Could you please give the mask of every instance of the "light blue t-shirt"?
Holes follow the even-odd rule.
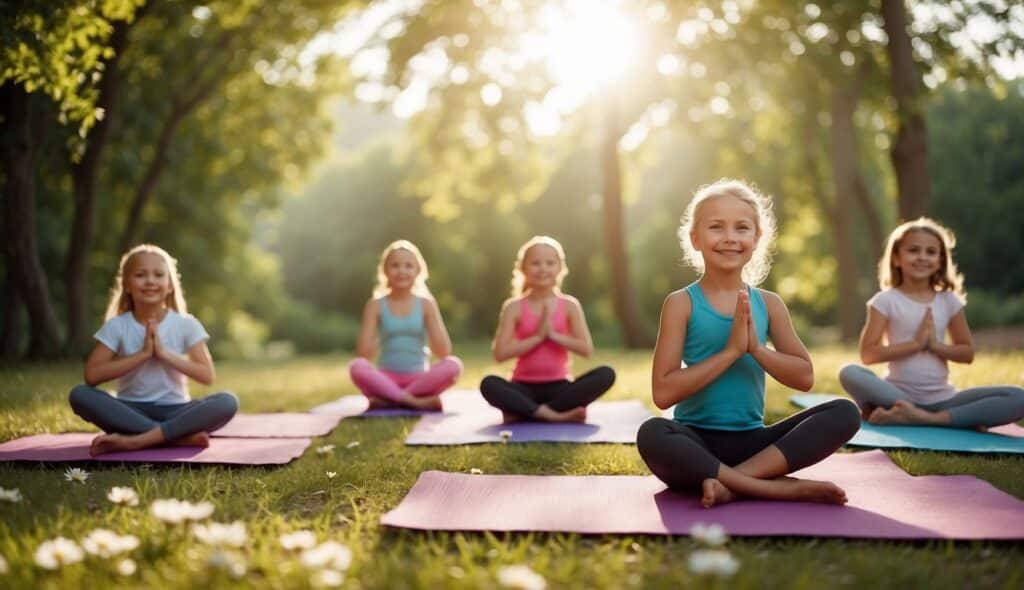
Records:
[[[163,405],[181,404],[190,401],[188,386],[188,377],[167,363],[156,358],[150,358],[118,379],[117,398],[135,402],[147,402]],[[130,310],[110,319],[96,332],[93,338],[121,357],[131,356],[144,348],[146,327],[137,321]],[[163,347],[178,354],[184,354],[195,345],[209,339],[208,333],[195,317],[169,309],[157,328],[157,334]]]
[[[426,333],[421,298],[415,297],[412,312],[403,316],[395,316],[389,311],[387,296],[380,298],[379,330],[381,345],[381,352],[378,364],[383,369],[398,373],[412,373],[424,371],[427,358],[424,348]]]
[[[764,421],[765,371],[749,353],[742,356],[720,375],[696,394],[676,404],[673,417],[677,422],[702,428],[737,431],[763,427]],[[691,311],[683,351],[683,361],[688,366],[696,365],[724,349],[728,341],[733,319],[716,311],[706,299],[698,282],[694,282],[685,289],[691,300]],[[769,319],[764,301],[758,289],[747,286],[757,338],[763,345],[767,340]]]

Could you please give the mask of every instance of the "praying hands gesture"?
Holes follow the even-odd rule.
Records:
[[[916,332],[915,337],[915,341],[919,347],[919,350],[923,351],[933,349],[937,341],[935,330],[934,321],[931,307],[929,307],[924,315],[923,319]]]

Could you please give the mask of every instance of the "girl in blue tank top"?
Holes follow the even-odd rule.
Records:
[[[408,241],[400,240],[389,245],[382,253],[378,267],[378,283],[373,296],[365,305],[357,348],[357,357],[349,364],[351,380],[369,398],[371,407],[403,406],[426,410],[441,410],[440,394],[455,383],[462,371],[462,362],[451,354],[451,343],[437,304],[426,285],[428,274],[426,263],[417,247]],[[429,351],[440,360],[428,367],[428,350],[423,346],[429,342]],[[380,352],[376,367],[370,360]]]
[[[826,458],[853,436],[859,426],[859,413],[852,402],[841,400],[810,408],[767,427],[764,423],[765,372],[786,386],[806,391],[813,385],[813,369],[809,354],[796,334],[786,307],[777,294],[754,287],[766,278],[770,265],[768,251],[776,229],[769,199],[741,181],[723,180],[699,189],[686,210],[678,235],[687,261],[703,274],[698,281],[667,296],[663,307],[652,370],[653,401],[662,410],[674,406],[674,419],[652,418],[638,430],[638,451],[653,473],[673,489],[699,494],[705,508],[743,497],[845,504],[845,492],[833,483],[795,479],[786,475]]]

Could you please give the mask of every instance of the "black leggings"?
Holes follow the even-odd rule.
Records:
[[[642,458],[655,476],[672,488],[682,490],[699,489],[704,479],[718,477],[720,465],[736,466],[772,444],[779,449],[787,461],[787,474],[818,462],[827,457],[854,436],[860,425],[860,412],[850,400],[839,399],[806,409],[770,426],[740,431],[713,430],[686,425],[664,418],[653,418],[644,423],[638,431],[637,446]]]
[[[550,382],[531,383],[507,380],[501,377],[490,375],[484,378],[480,385],[481,394],[491,405],[507,413],[517,415],[523,418],[532,418],[540,405],[544,404],[556,411],[563,412],[576,407],[586,406],[604,394],[613,384],[615,380],[614,370],[607,366],[599,366],[583,374],[573,381],[564,379]]]

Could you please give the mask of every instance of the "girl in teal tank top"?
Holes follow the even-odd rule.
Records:
[[[854,435],[859,426],[859,411],[849,400],[838,400],[809,409],[766,427],[763,421],[766,371],[784,385],[807,392],[813,385],[813,369],[810,357],[794,330],[786,306],[776,294],[753,287],[766,277],[769,267],[768,250],[775,228],[769,200],[741,181],[722,180],[699,190],[688,207],[678,234],[687,260],[702,274],[700,280],[667,296],[663,307],[652,372],[653,401],[662,410],[674,406],[673,419],[651,418],[638,431],[637,448],[652,472],[673,489],[699,494],[705,507],[732,501],[740,497],[845,504],[845,492],[833,483],[782,477],[826,458]]]
[[[384,249],[378,267],[378,284],[371,299],[366,303],[357,348],[357,357],[348,365],[352,382],[368,397],[371,407],[403,406],[426,410],[441,410],[440,394],[454,383],[462,372],[462,362],[451,354],[451,343],[436,302],[425,285],[428,273],[425,261],[416,246],[400,239]],[[433,366],[427,366],[428,354],[425,343],[429,344],[429,352],[439,359]],[[377,367],[370,361],[380,350]]]

